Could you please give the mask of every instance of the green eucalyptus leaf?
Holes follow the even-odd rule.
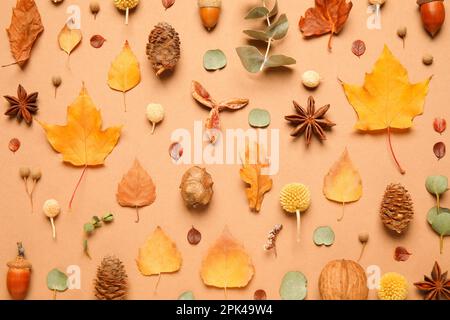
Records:
[[[276,0],[274,6],[270,12],[269,14],[269,18],[271,18],[277,15],[278,13],[278,1]]]
[[[250,46],[243,46],[245,47],[240,47],[236,48],[237,53],[240,58],[242,63],[246,70],[252,73],[256,73],[260,71],[261,71],[261,66],[263,65],[264,61],[264,57],[261,53],[256,47]]]
[[[203,58],[203,62],[204,66],[205,69],[211,71],[221,69],[225,67],[227,63],[227,59],[224,53],[219,49],[215,49],[217,50],[208,50],[205,54]]]
[[[266,43],[269,39],[269,37],[264,31],[254,30],[244,30],[243,32],[249,36],[250,37],[257,40],[266,41]]]
[[[268,14],[269,16],[269,10],[265,7],[255,7],[250,10],[245,17],[245,19],[256,19],[266,17]]]
[[[450,236],[450,212],[442,212],[442,211],[434,217],[432,221],[432,226],[433,230],[441,236]]]
[[[263,109],[257,109],[257,108],[250,111],[248,118],[249,125],[256,128],[264,128],[270,125],[271,118],[270,114],[267,110]]]
[[[95,227],[92,223],[85,223],[84,226],[84,232],[86,233],[90,233],[94,231]]]
[[[185,291],[187,292],[183,292],[178,298],[178,300],[195,300],[195,297],[192,291]]]
[[[48,273],[47,278],[47,285],[50,290],[55,291],[63,292],[67,290],[68,288],[68,278],[66,274],[55,268]]]
[[[445,213],[450,213],[450,209],[442,207],[439,208],[435,206],[428,211],[427,216],[427,220],[430,225],[434,224],[433,223],[434,218],[439,214],[437,213],[447,212]]]
[[[290,271],[285,274],[282,280],[279,292],[281,299],[286,300],[302,300],[306,298],[307,292],[307,280],[303,273],[295,271]]]
[[[265,67],[271,68],[284,66],[296,64],[296,60],[293,58],[283,55],[274,55],[269,57],[265,64]]]
[[[425,185],[428,192],[437,196],[442,194],[446,192],[448,188],[448,181],[447,177],[439,175],[437,176],[431,176],[427,177]]]
[[[321,246],[321,245],[330,246],[334,243],[335,239],[335,235],[333,230],[330,227],[326,226],[322,226],[324,227],[319,227],[314,231],[313,240],[316,245]]]
[[[269,37],[275,39],[275,40],[279,40],[285,37],[288,31],[289,27],[289,23],[286,14],[282,14],[275,23],[274,23],[267,28],[266,32]]]

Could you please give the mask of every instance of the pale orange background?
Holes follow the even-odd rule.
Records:
[[[423,31],[415,0],[388,1],[382,10],[383,30],[371,31],[366,28],[366,1],[357,0],[344,30],[334,39],[332,54],[326,50],[327,36],[304,41],[297,26],[300,17],[314,1],[280,0],[280,11],[287,13],[291,26],[287,37],[274,45],[272,53],[282,53],[295,57],[298,63],[290,69],[271,70],[257,75],[246,73],[235,52],[235,47],[246,44],[246,37],[241,31],[259,25],[243,19],[245,12],[259,1],[224,1],[220,23],[212,33],[205,32],[199,20],[196,1],[178,0],[172,8],[165,12],[159,0],[143,0],[125,27],[123,15],[114,8],[111,1],[101,1],[101,11],[95,22],[88,10],[88,0],[66,1],[57,8],[48,0],[37,0],[45,30],[33,49],[31,60],[23,71],[15,66],[1,69],[0,94],[15,94],[19,82],[30,92],[39,90],[39,119],[51,123],[66,123],[66,106],[76,98],[84,81],[96,105],[101,108],[105,126],[124,124],[122,137],[103,168],[89,168],[76,196],[72,213],[67,212],[69,198],[82,169],[64,164],[47,142],[43,131],[36,121],[30,128],[1,116],[0,191],[0,275],[6,275],[6,262],[16,256],[16,241],[23,241],[29,260],[34,264],[30,299],[48,299],[53,296],[46,286],[46,275],[54,266],[64,270],[70,265],[80,265],[82,273],[82,289],[58,294],[58,299],[93,299],[92,283],[97,267],[103,256],[114,253],[124,261],[130,279],[130,299],[174,299],[185,290],[192,290],[198,299],[224,299],[223,290],[204,287],[199,275],[201,259],[227,224],[235,237],[243,243],[251,256],[256,270],[255,276],[244,290],[229,290],[229,299],[251,299],[256,288],[266,290],[269,298],[277,299],[280,282],[286,271],[302,271],[308,279],[308,299],[319,299],[317,280],[322,268],[329,260],[341,258],[356,259],[360,250],[357,234],[366,229],[370,234],[370,241],[361,265],[378,265],[383,272],[394,271],[404,274],[411,284],[409,299],[421,298],[412,284],[430,272],[436,259],[446,271],[450,266],[450,242],[446,239],[444,255],[439,254],[439,240],[426,221],[426,212],[435,202],[423,186],[428,174],[449,174],[449,157],[437,161],[431,149],[436,141],[448,141],[448,132],[441,137],[431,129],[434,117],[442,116],[450,120],[449,101],[450,68],[448,63],[450,30],[447,22],[440,34],[433,40]],[[206,166],[214,180],[214,198],[208,209],[200,213],[187,210],[180,197],[178,187],[186,167],[173,165],[167,153],[171,132],[178,128],[192,129],[194,120],[203,120],[208,114],[190,97],[190,82],[196,78],[217,98],[248,97],[251,102],[246,109],[233,113],[223,113],[223,128],[248,128],[247,116],[252,107],[268,108],[272,116],[271,128],[280,128],[281,167],[258,215],[249,211],[238,166]],[[418,82],[433,74],[424,114],[418,117],[409,133],[393,135],[393,142],[399,158],[407,171],[405,176],[399,174],[388,152],[385,134],[375,135],[359,134],[352,129],[356,118],[336,78],[353,83],[362,83],[365,72],[370,71],[385,43],[409,70],[411,82]],[[294,140],[289,135],[291,129],[282,117],[293,112],[292,99],[304,105],[310,93],[300,85],[301,74],[308,69],[318,70],[324,82],[313,94],[319,106],[330,103],[329,118],[337,123],[324,144],[314,140],[308,151],[302,138]],[[180,272],[162,276],[157,295],[152,292],[158,277],[142,277],[135,264],[138,249],[158,224],[176,243],[183,256],[183,264]],[[322,193],[323,176],[346,147],[362,175],[364,194],[361,200],[348,206],[343,222],[336,222],[341,206],[325,199]],[[147,37],[154,25],[161,21],[170,22],[181,35],[182,56],[174,74],[161,80],[154,76],[145,53]],[[152,176],[157,186],[157,199],[154,205],[141,209],[141,222],[136,225],[134,209],[120,207],[115,200],[117,184],[132,164],[136,156]],[[386,184],[399,181],[409,189],[415,204],[415,218],[404,236],[394,236],[384,228],[378,215],[378,209]],[[106,83],[110,63],[120,51],[125,40],[129,41],[141,64],[142,83],[127,94],[129,111],[124,114],[121,94],[111,90]],[[309,185],[312,193],[312,206],[302,217],[302,242],[295,243],[295,218],[286,214],[279,208],[278,195],[283,184],[299,181]],[[70,70],[66,67],[67,55],[58,48],[57,35],[66,20],[65,8],[70,4],[81,5],[83,42],[71,55]],[[19,166],[41,166],[43,175],[35,194],[36,212],[31,215],[23,184],[18,175]],[[94,215],[101,215],[109,210],[115,214],[116,222],[97,231],[90,241],[91,261],[82,253],[83,225]],[[56,242],[52,240],[50,224],[39,208],[49,198],[59,199],[65,210],[56,222],[58,237]],[[225,70],[212,73],[203,70],[202,59],[205,50],[221,48],[229,58]],[[151,102],[163,103],[167,112],[166,118],[151,137],[144,107]],[[312,241],[313,230],[320,225],[330,225],[337,235],[333,247],[316,247]],[[262,250],[268,231],[277,223],[282,223],[284,228],[278,239],[278,258]],[[0,63],[12,63],[6,31],[0,38]],[[0,21],[2,30],[9,26],[10,10],[16,0],[3,0]],[[186,234],[192,224],[204,234],[198,247],[187,244]],[[367,53],[359,59],[351,53],[351,43],[361,38],[367,43]],[[402,245],[413,254],[407,262],[396,262],[393,258],[394,247]],[[88,38],[99,33],[108,39],[102,49],[91,48]],[[409,27],[405,51],[395,32],[401,24]],[[50,80],[53,75],[61,75],[63,82],[55,101]],[[14,136],[22,141],[22,148],[14,155],[7,148],[8,140]],[[425,52],[435,55],[435,65],[426,68],[420,61]],[[8,299],[4,280],[0,282],[0,298]],[[448,196],[442,199],[443,206],[450,206]],[[370,298],[376,298],[376,292],[370,291]],[[8,103],[1,101],[5,110]]]

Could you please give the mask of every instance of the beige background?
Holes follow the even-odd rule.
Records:
[[[115,254],[124,261],[130,280],[130,299],[173,299],[186,290],[192,290],[198,299],[222,299],[224,290],[204,287],[199,275],[201,259],[226,225],[245,246],[253,260],[257,272],[246,289],[229,291],[229,299],[250,299],[256,289],[265,288],[269,298],[278,299],[278,288],[285,271],[300,270],[308,277],[308,299],[318,299],[317,281],[321,268],[330,260],[340,258],[356,259],[359,253],[358,233],[367,229],[371,236],[362,266],[378,265],[383,272],[394,271],[404,274],[411,284],[430,272],[435,259],[446,269],[450,268],[450,242],[446,239],[444,255],[439,254],[438,237],[426,223],[426,213],[435,201],[424,189],[425,177],[431,174],[449,174],[449,157],[437,162],[432,151],[433,144],[440,140],[448,142],[448,132],[441,137],[431,129],[434,116],[450,118],[449,99],[450,68],[448,63],[450,31],[447,24],[433,41],[423,30],[414,0],[389,1],[382,10],[383,30],[371,31],[366,28],[366,1],[357,0],[344,30],[334,41],[333,54],[326,51],[327,36],[304,41],[297,26],[300,17],[314,1],[280,0],[280,11],[287,13],[291,26],[287,38],[275,44],[272,53],[289,54],[298,60],[292,69],[272,70],[256,75],[248,74],[240,64],[234,48],[247,42],[242,30],[253,27],[252,22],[243,20],[245,12],[258,1],[225,1],[220,23],[212,33],[205,32],[199,20],[195,1],[180,0],[166,12],[158,0],[145,0],[131,16],[130,25],[124,26],[122,14],[115,9],[110,1],[100,1],[103,8],[96,21],[91,17],[86,0],[68,1],[56,8],[49,0],[37,0],[45,30],[33,50],[30,63],[22,70],[15,66],[1,69],[0,94],[15,94],[19,82],[29,91],[39,91],[39,119],[51,123],[66,123],[66,106],[76,98],[84,80],[96,105],[101,108],[105,126],[124,124],[121,140],[102,168],[89,169],[75,197],[73,213],[67,213],[68,200],[82,169],[63,164],[60,156],[51,149],[40,126],[35,122],[31,128],[1,116],[0,191],[0,274],[6,275],[6,262],[16,257],[15,241],[23,241],[33,268],[30,299],[49,299],[52,293],[46,288],[46,273],[56,266],[63,270],[70,265],[80,265],[82,273],[82,289],[59,294],[58,299],[91,299],[96,267],[105,254]],[[194,120],[203,120],[208,114],[190,98],[190,81],[199,80],[216,98],[247,97],[252,101],[247,109],[234,113],[225,113],[222,119],[224,128],[248,128],[247,116],[251,108],[260,107],[270,110],[272,117],[271,128],[280,128],[281,169],[274,179],[273,189],[265,198],[260,214],[249,212],[238,166],[207,166],[214,179],[215,194],[209,209],[201,213],[188,211],[179,196],[178,185],[187,166],[174,166],[167,154],[171,132],[178,127],[192,130]],[[371,70],[385,43],[409,70],[411,81],[416,82],[434,74],[423,115],[417,118],[409,133],[393,135],[393,142],[400,160],[407,171],[403,177],[399,174],[388,152],[385,135],[365,135],[354,132],[355,115],[336,79],[362,84],[364,72]],[[328,117],[337,124],[322,146],[316,139],[307,151],[303,139],[293,140],[283,116],[293,112],[292,99],[304,105],[309,94],[300,84],[301,73],[309,69],[318,70],[325,81],[314,94],[318,105],[332,104]],[[158,224],[176,243],[183,256],[183,266],[177,274],[163,275],[156,296],[153,292],[157,277],[141,277],[134,262],[138,249]],[[364,195],[359,202],[349,205],[343,222],[336,222],[341,206],[325,199],[322,193],[322,178],[346,146],[363,179]],[[179,31],[182,42],[182,58],[174,74],[161,80],[154,76],[145,53],[148,32],[160,21],[169,22]],[[119,207],[115,200],[117,184],[136,156],[152,176],[157,186],[157,199],[154,204],[141,210],[141,222],[135,225],[133,209]],[[415,203],[415,218],[405,236],[397,237],[386,231],[378,216],[378,207],[386,185],[392,182],[401,182],[408,188]],[[105,83],[110,63],[119,52],[125,40],[129,41],[141,64],[142,83],[127,94],[129,112],[123,113],[121,94],[111,90]],[[296,180],[312,187],[312,207],[302,216],[302,243],[295,243],[295,221],[278,207],[278,193],[283,185]],[[66,19],[65,8],[71,3],[82,7],[83,42],[73,53],[70,60],[71,71],[66,67],[67,57],[58,47],[56,38]],[[111,210],[117,218],[114,223],[97,231],[90,243],[93,260],[86,259],[82,251],[82,226],[93,214],[100,215]],[[35,193],[36,212],[31,215],[23,185],[18,176],[18,168],[24,165],[42,167],[43,176]],[[56,243],[51,238],[50,223],[39,210],[47,198],[59,199],[65,210],[56,222],[58,234]],[[228,56],[228,66],[222,71],[210,73],[202,68],[202,56],[207,49],[221,48]],[[152,137],[144,112],[148,102],[162,103],[167,111],[167,117]],[[315,246],[312,240],[313,229],[322,225],[330,225],[336,233],[335,245],[328,248]],[[268,232],[275,223],[282,223],[284,228],[278,240],[278,258],[261,250]],[[193,223],[203,233],[203,241],[197,246],[188,245],[185,235]],[[0,38],[0,61],[3,65],[12,61],[5,31]],[[361,38],[367,43],[367,53],[358,60],[351,52],[351,42]],[[1,29],[10,25],[10,9],[16,0],[4,0],[0,21]],[[393,258],[394,247],[403,245],[413,254],[407,262],[396,262]],[[92,49],[88,39],[95,34],[102,34],[107,40],[102,49]],[[405,50],[394,32],[400,24],[409,27]],[[6,148],[11,137],[18,137],[24,144],[15,156]],[[53,75],[62,75],[63,83],[55,101],[50,80]],[[427,51],[435,56],[435,64],[429,68],[421,64],[421,57]],[[4,281],[0,281],[0,298],[8,298]],[[409,299],[421,298],[411,285]],[[448,197],[443,197],[443,206],[450,206]],[[369,298],[377,297],[372,290]],[[5,110],[8,103],[1,101]]]

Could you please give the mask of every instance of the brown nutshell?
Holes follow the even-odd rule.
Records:
[[[380,216],[383,223],[387,228],[400,234],[404,232],[412,219],[414,214],[413,207],[413,203],[410,195],[406,189],[400,184],[391,184],[387,186],[384,194],[380,208]]]
[[[181,195],[185,203],[189,207],[194,208],[203,207],[209,204],[213,195],[213,181],[211,175],[203,168],[197,167],[199,166],[194,166],[187,170],[183,176],[182,181],[180,185]]]
[[[322,300],[367,300],[368,296],[367,278],[364,269],[356,262],[349,260],[335,260],[328,263],[323,269],[320,275],[319,282],[319,289]]]

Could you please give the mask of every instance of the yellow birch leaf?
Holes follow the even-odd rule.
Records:
[[[115,59],[112,63],[108,75],[108,84],[111,89],[122,92],[124,95],[125,100],[125,93],[130,90],[137,86],[141,82],[141,77],[139,63],[136,56],[132,51],[127,40],[121,52]],[[124,99],[125,111],[126,109],[126,103]]]
[[[95,106],[84,85],[78,97],[67,109],[67,124],[63,126],[59,125],[52,125],[40,122],[39,123],[45,131],[48,141],[55,151],[63,155],[63,161],[78,167],[84,166],[83,173],[71,198],[69,208],[71,206],[74,195],[83,176],[88,166],[96,166],[103,165],[106,158],[112,151],[116,145],[120,137],[121,131],[121,126],[112,127],[102,130],[102,120],[100,111]]]
[[[145,245],[139,249],[138,259],[136,260],[138,268],[142,275],[148,276],[155,275],[159,275],[163,273],[170,273],[178,271],[180,269],[182,261],[181,255],[173,241],[164,233],[162,229],[158,226],[150,237],[146,241]]]
[[[358,201],[362,195],[362,183],[360,175],[358,171],[354,166],[349,156],[347,149],[344,152],[340,158],[331,168],[327,175],[325,176],[324,181],[323,192],[326,198],[332,201],[338,202],[344,205],[346,203]],[[343,216],[339,219],[340,221]]]
[[[231,288],[241,288],[247,286],[254,274],[254,267],[249,256],[242,245],[233,237],[226,227],[221,236],[216,241],[214,245],[209,249],[207,254],[202,263],[201,270],[201,278],[206,285],[224,289]]]
[[[412,127],[413,119],[417,116],[422,114],[426,95],[427,95],[431,77],[422,82],[414,84],[410,83],[407,70],[401,64],[393,55],[386,45],[381,55],[375,65],[372,73],[366,74],[365,81],[363,86],[354,85],[342,83],[346,95],[349,102],[353,107],[357,114],[358,118],[355,128],[362,131],[369,132],[374,131],[387,130],[389,144],[392,155],[401,173],[405,173],[398,162],[393,151],[391,141],[391,129],[398,129],[403,130]]]
[[[59,44],[60,48],[64,51],[69,55],[70,55],[72,51],[76,48],[81,41],[82,39],[82,35],[81,30],[77,29],[71,29],[65,24],[59,34],[58,39]]]

